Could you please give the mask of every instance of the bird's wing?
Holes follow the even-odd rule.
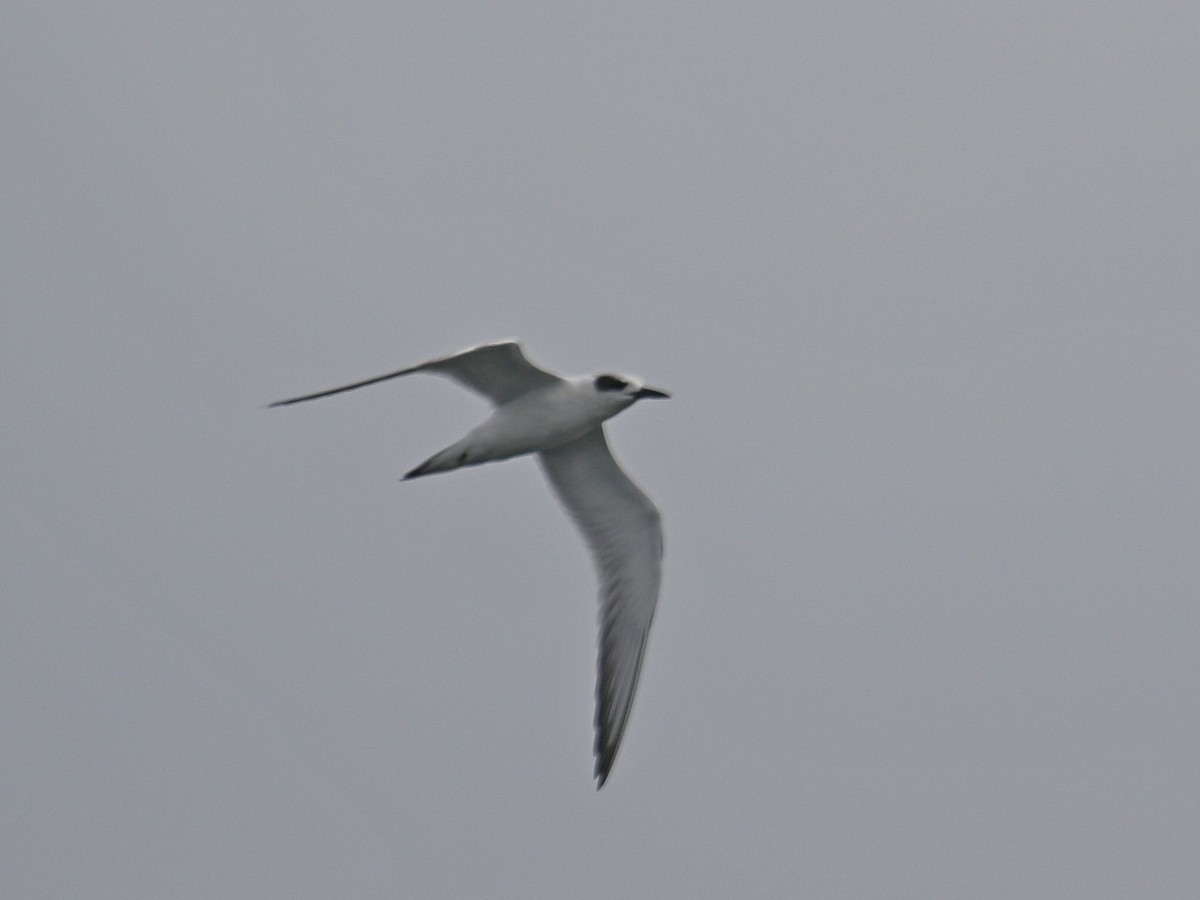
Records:
[[[580,437],[539,454],[546,475],[564,506],[577,524],[591,550],[600,580],[600,633],[598,661],[595,754],[595,774],[602,786],[613,764],[628,717],[659,592],[663,545],[660,515],[654,504],[619,466],[609,450],[602,428],[599,424]]]
[[[271,403],[271,408],[321,398],[416,372],[425,371],[444,375],[453,379],[465,387],[482,395],[498,406],[537,388],[557,383],[563,379],[536,366],[527,359],[519,343],[511,340],[478,346],[447,356],[438,358],[410,367],[347,385]]]

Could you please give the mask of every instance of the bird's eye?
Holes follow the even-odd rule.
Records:
[[[599,391],[621,391],[625,389],[628,383],[624,380],[615,376],[606,374],[598,376],[595,380],[595,388]]]

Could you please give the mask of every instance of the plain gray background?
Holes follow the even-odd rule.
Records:
[[[1194,2],[666,4],[215,3],[7,4],[1,32],[3,502],[0,626],[0,892],[9,897],[982,897],[1179,897],[1200,894],[1199,309],[1200,9]],[[596,590],[586,552],[529,459],[401,484],[398,476],[482,418],[480,401],[439,378],[413,378],[292,409],[262,405],[507,336],[521,338],[535,362],[566,373],[629,371],[675,393],[670,403],[639,405],[610,424],[615,451],[665,510],[665,585],[630,728],[609,784],[597,795],[590,776]]]

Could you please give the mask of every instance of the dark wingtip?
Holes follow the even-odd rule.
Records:
[[[276,408],[291,405],[311,399],[317,398],[313,396],[301,396],[272,402],[267,404],[265,408]]]
[[[597,780],[597,790],[603,787],[609,775],[615,760],[615,748],[602,748],[597,744],[596,751],[596,759],[594,772],[594,776]]]

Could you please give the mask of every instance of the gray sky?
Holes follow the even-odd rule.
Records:
[[[611,4],[18,3],[0,28],[3,502],[0,625],[0,893],[14,897],[1174,897],[1200,894],[1199,356],[1200,8],[1195,3]],[[625,745],[603,792],[590,779],[596,589],[585,550],[528,459],[401,484],[398,477],[482,417],[479,400],[436,378],[414,378],[283,411],[261,405],[505,336],[521,338],[535,361],[562,372],[630,371],[674,392],[670,404],[642,404],[611,423],[616,452],[665,510],[667,553],[663,595]]]

